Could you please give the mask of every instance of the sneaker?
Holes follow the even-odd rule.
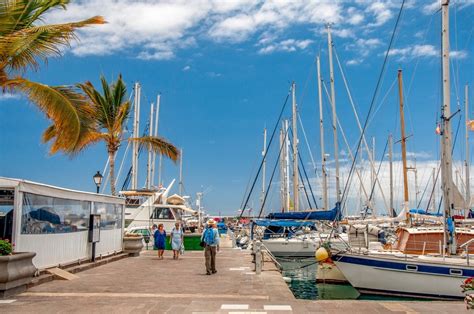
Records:
[[[211,275],[211,273],[209,272],[207,272],[206,275]]]
[[[217,270],[213,270],[215,271],[212,271],[212,275],[213,274],[217,273]]]

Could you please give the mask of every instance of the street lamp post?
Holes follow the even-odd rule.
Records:
[[[97,172],[93,177],[94,183],[96,184],[97,190],[97,195],[99,192],[103,177],[100,172],[101,171],[97,171]],[[94,237],[91,237],[92,242],[92,254],[91,258],[92,262],[96,262],[95,261],[96,243],[94,239],[92,239]],[[90,224],[90,229],[93,233],[93,218],[92,220],[93,215],[91,214]]]
[[[99,191],[102,181],[103,177],[100,172],[101,171],[97,171],[97,172],[93,177],[94,182],[96,185],[97,189],[97,193],[99,193]]]

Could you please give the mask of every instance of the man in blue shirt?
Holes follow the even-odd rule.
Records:
[[[201,240],[205,242],[205,247],[204,252],[205,258],[206,274],[208,275],[215,274],[217,271],[215,266],[216,254],[219,250],[219,239],[220,241],[219,234],[217,228],[216,223],[213,219],[209,219],[207,223],[207,227],[206,228],[202,235]]]

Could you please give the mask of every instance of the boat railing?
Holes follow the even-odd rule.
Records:
[[[265,245],[264,243],[260,241],[261,245],[262,251],[265,255],[265,252],[270,259],[277,267],[280,271],[283,269],[282,265],[280,264],[276,258],[271,252]]]
[[[470,266],[469,253],[469,246],[474,242],[474,238],[467,241],[459,246],[461,248],[465,248],[466,256],[466,261],[468,266]]]

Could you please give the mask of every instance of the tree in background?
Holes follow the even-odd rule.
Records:
[[[126,97],[127,92],[121,74],[115,83],[109,84],[106,79],[102,76],[101,81],[102,92],[98,91],[91,82],[76,85],[79,91],[83,93],[84,102],[77,106],[76,110],[79,114],[81,125],[81,130],[80,135],[77,141],[69,143],[65,143],[58,135],[58,130],[55,124],[51,125],[43,134],[43,140],[46,142],[52,142],[51,149],[52,154],[60,151],[73,156],[91,145],[100,142],[104,142],[107,148],[110,166],[109,173],[111,185],[111,191],[112,195],[116,195],[115,183],[115,156],[122,142],[127,141],[136,142],[149,147],[156,152],[165,156],[176,162],[179,157],[179,151],[175,146],[163,138],[152,136],[145,136],[137,138],[126,138],[123,131],[129,116],[131,104]]]

